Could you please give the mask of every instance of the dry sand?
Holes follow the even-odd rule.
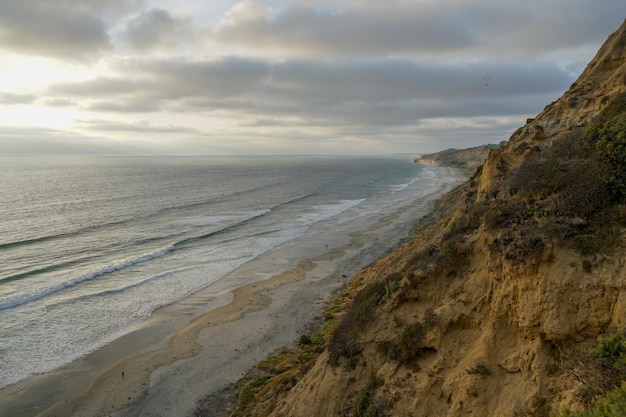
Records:
[[[431,195],[392,214],[383,215],[364,231],[347,235],[340,230],[324,231],[306,241],[298,242],[298,248],[284,247],[242,267],[227,281],[231,287],[214,287],[187,300],[188,305],[212,299],[213,305],[222,305],[192,320],[170,338],[168,346],[156,344],[157,350],[146,351],[122,360],[84,386],[76,388],[71,398],[63,399],[38,416],[123,417],[192,416],[200,401],[232,384],[257,363],[282,346],[293,345],[309,323],[320,315],[329,296],[343,286],[351,276],[400,244],[409,234],[414,223],[431,209],[434,200],[464,179],[458,171],[450,169],[449,177],[457,179]],[[163,320],[180,314],[182,307],[174,305],[157,312],[155,320]],[[62,382],[63,372],[71,372],[62,370],[57,377]],[[220,415],[218,403],[214,415]]]

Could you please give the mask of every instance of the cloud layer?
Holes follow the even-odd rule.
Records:
[[[155,147],[176,141],[175,149],[219,149],[225,152],[300,153],[307,152],[378,153],[382,149],[397,152],[423,152],[450,146],[470,146],[506,139],[512,130],[566,90],[610,33],[626,18],[626,4],[621,0],[534,0],[424,1],[394,0],[383,3],[366,0],[327,2],[313,0],[214,2],[155,0],[0,0],[0,49],[6,58],[0,60],[0,75],[16,81],[2,84],[0,104],[9,114],[58,112],[65,110],[64,128],[54,127],[54,137],[95,137],[116,143],[148,143],[153,136]],[[59,66],[58,74],[43,73],[31,89],[18,71],[1,73],[17,61],[38,58]],[[34,124],[26,128],[31,142],[51,143],[50,126]],[[16,132],[16,127],[9,118],[0,121],[0,141]]]

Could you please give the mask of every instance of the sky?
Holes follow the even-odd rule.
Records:
[[[613,0],[321,0],[0,0],[0,154],[83,154],[94,153],[214,155],[231,154],[355,154],[423,153],[501,142],[569,88],[606,39],[626,19],[626,0]]]

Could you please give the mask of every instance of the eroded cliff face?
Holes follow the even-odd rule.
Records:
[[[384,290],[366,323],[353,334],[358,351],[350,357],[333,357],[332,349],[327,350],[287,393],[281,393],[269,416],[350,416],[363,403],[376,404],[369,415],[408,416],[547,416],[565,406],[575,408],[585,403],[602,377],[584,362],[601,337],[612,331],[626,329],[626,252],[621,248],[586,257],[554,238],[545,238],[533,247],[500,249],[503,239],[523,238],[524,229],[509,229],[509,237],[483,222],[474,224],[481,201],[485,210],[495,210],[491,196],[508,174],[530,156],[540,152],[573,127],[584,125],[601,112],[613,98],[626,91],[626,23],[609,39],[570,90],[516,132],[501,148],[491,151],[483,167],[463,186],[447,197],[445,215],[401,248],[356,276],[352,285],[359,289],[376,282],[385,282]]]
[[[610,36],[577,80],[561,98],[547,106],[535,119],[529,120],[526,125],[518,129],[500,149],[491,151],[484,166],[478,193],[479,197],[492,188],[501,177],[539,148],[546,146],[559,135],[576,126],[583,126],[600,113],[610,103],[611,98],[626,90],[626,31],[623,25]]]
[[[626,273],[623,259],[618,255],[605,259],[602,266],[590,273],[585,272],[579,257],[567,251],[557,250],[533,267],[493,255],[483,234],[478,231],[467,244],[473,248],[468,268],[460,273],[438,273],[416,270],[401,280],[400,290],[384,303],[358,341],[363,350],[357,362],[351,366],[330,364],[328,351],[324,353],[305,376],[287,395],[272,416],[331,416],[350,415],[355,399],[367,389],[373,377],[377,380],[376,401],[388,416],[505,416],[548,415],[566,406],[571,407],[579,403],[579,393],[587,382],[582,375],[586,370],[571,362],[570,353],[576,349],[594,350],[599,335],[612,329],[623,329],[626,325]],[[380,352],[381,342],[397,341],[404,325],[415,322],[424,323],[425,333],[422,342],[422,352],[415,362],[404,364],[390,359]],[[398,265],[406,265],[411,255],[425,250],[438,233],[430,232],[362,273],[357,279],[364,281],[382,279],[395,271]]]

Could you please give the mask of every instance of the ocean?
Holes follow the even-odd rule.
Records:
[[[447,179],[443,168],[413,163],[410,156],[366,157],[137,157],[76,156],[72,157],[0,157],[0,372],[0,389],[37,374],[50,372],[115,340],[145,322],[155,310],[183,299],[224,279],[239,267],[275,249],[357,218],[369,219],[393,211],[437,190]]]

